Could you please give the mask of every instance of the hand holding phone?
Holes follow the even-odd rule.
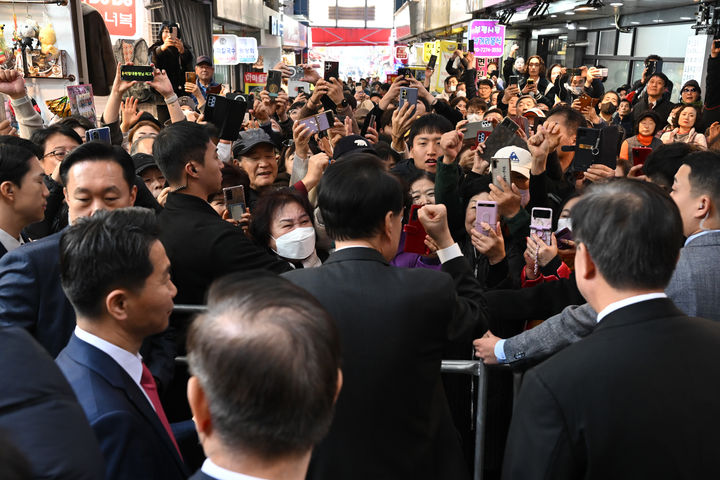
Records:
[[[153,66],[131,65],[121,65],[121,79],[125,81],[153,81],[154,77]]]
[[[477,201],[476,208],[476,215],[475,230],[484,235],[489,235],[489,232],[482,227],[481,224],[483,222],[487,224],[492,228],[495,228],[497,221],[497,202],[493,201]]]
[[[632,161],[634,166],[640,165],[644,165],[648,156],[652,153],[652,148],[646,147],[632,147]]]
[[[545,244],[550,245],[551,243],[552,217],[553,210],[549,208],[534,207],[531,212],[531,218],[530,231],[531,235],[534,234],[541,238]]]
[[[237,185],[232,187],[223,188],[223,192],[225,200],[226,208],[229,212],[232,219],[239,220],[246,211],[246,205],[243,185]]]

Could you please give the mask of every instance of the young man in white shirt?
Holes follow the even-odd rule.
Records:
[[[43,181],[43,168],[35,154],[29,150],[18,146],[4,144],[0,146],[0,257],[24,244],[27,239],[21,232],[26,226],[43,219],[45,209],[49,192]]]

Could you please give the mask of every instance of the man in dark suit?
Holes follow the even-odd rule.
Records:
[[[63,233],[59,232],[7,253],[0,261],[0,324],[20,326],[28,330],[54,358],[65,347],[75,326],[75,314],[61,287],[59,267],[59,241]],[[133,206],[137,190],[132,183],[135,176],[132,160],[120,147],[111,147],[99,142],[90,142],[77,148],[63,160],[60,171],[65,189],[65,196],[69,209],[69,219],[71,223],[84,216],[89,216],[101,209],[111,210],[116,208]]]
[[[178,289],[176,302],[180,304],[204,304],[206,292],[212,281],[228,273],[257,269],[267,269],[279,273],[290,269],[288,263],[273,257],[265,250],[253,244],[236,225],[222,219],[208,203],[208,198],[221,191],[222,164],[217,155],[216,148],[204,126],[190,122],[179,122],[169,126],[159,133],[153,146],[153,156],[172,189],[167,199],[164,210],[159,215],[161,238],[172,264],[172,278]],[[176,326],[178,330],[178,346],[183,353],[185,343],[186,321],[181,321]]]
[[[591,186],[572,210],[573,235],[577,245],[575,269],[578,288],[597,313],[598,325],[591,335],[565,349],[527,373],[515,407],[505,455],[503,477],[507,479],[632,478],[717,478],[720,474],[720,461],[715,453],[720,449],[720,416],[716,412],[716,399],[720,391],[711,380],[720,375],[720,325],[708,320],[686,316],[664,295],[682,245],[683,225],[677,206],[660,188],[652,184],[623,179]]]
[[[209,291],[208,312],[196,319],[190,327],[188,339],[188,359],[192,376],[188,383],[188,397],[203,447],[208,457],[191,480],[231,480],[241,478],[305,478],[312,448],[326,434],[332,420],[334,404],[342,384],[339,335],[332,318],[312,296],[288,281],[268,272],[258,272],[251,275],[239,273],[229,275],[215,282]]]
[[[125,208],[109,212],[101,211],[80,220],[63,233],[60,243],[60,264],[62,285],[77,314],[77,325],[68,344],[55,360],[76,394],[98,440],[105,459],[107,479],[151,478],[186,479],[188,473],[160,401],[156,384],[139,351],[144,338],[166,330],[176,290],[170,278],[170,263],[158,238],[158,227],[154,212],[141,208]]]
[[[43,218],[49,192],[43,181],[44,174],[42,166],[33,152],[17,146],[0,144],[0,257],[24,244],[28,239],[21,232],[27,226]]]
[[[97,441],[75,396],[64,376],[47,353],[24,329],[16,327],[0,328],[0,363],[4,367],[0,378],[0,432],[4,432],[23,455],[30,460],[34,478],[99,480],[104,478],[103,459]]]
[[[311,479],[365,479],[370,478],[463,479],[468,477],[458,436],[452,422],[440,376],[442,353],[450,340],[466,341],[469,349],[472,335],[486,326],[481,289],[447,227],[446,211],[443,205],[428,205],[419,210],[419,218],[437,245],[443,271],[394,268],[388,263],[396,253],[402,229],[403,189],[398,179],[385,171],[377,157],[369,154],[358,154],[330,166],[320,183],[319,202],[322,219],[329,236],[335,240],[337,249],[322,267],[289,272],[287,278],[312,293],[331,314],[339,328],[343,354],[343,389],[339,396],[334,420],[328,435],[316,448],[309,472]]]

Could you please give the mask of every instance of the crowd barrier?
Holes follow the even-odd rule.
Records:
[[[482,361],[472,360],[442,360],[441,372],[447,374],[461,374],[474,376],[478,378],[475,414],[475,436],[476,436],[473,480],[482,480],[483,476],[485,437],[485,427],[487,404],[487,368],[500,369],[510,369],[509,365],[498,365],[486,366]],[[179,313],[201,313],[207,310],[205,305],[195,305],[175,304],[173,311]],[[521,376],[517,371],[514,375],[514,394],[516,395],[520,384]],[[187,357],[177,357],[175,362],[187,363]]]

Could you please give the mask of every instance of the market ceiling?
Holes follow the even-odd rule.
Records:
[[[500,10],[515,9],[516,11],[511,20],[511,26],[521,28],[554,25],[563,22],[574,22],[602,18],[612,19],[616,15],[625,15],[658,11],[670,8],[698,5],[697,1],[687,0],[585,0],[580,1],[568,0],[550,1],[548,9],[543,17],[530,20],[528,16],[532,8],[542,1],[514,0],[474,0],[477,5],[481,3],[487,7],[475,13],[475,17],[482,17],[496,15]],[[599,9],[585,11],[577,10],[576,7],[594,2],[601,4]],[[687,21],[693,18],[677,19]],[[658,22],[666,21],[658,17]]]

